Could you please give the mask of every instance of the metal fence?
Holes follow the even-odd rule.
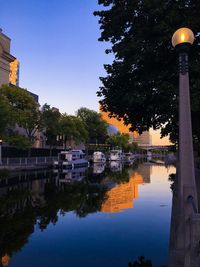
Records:
[[[21,158],[2,158],[2,165],[7,165],[5,166],[14,165],[18,166],[23,165],[50,165],[54,162],[53,161],[57,159],[57,157],[23,157]]]

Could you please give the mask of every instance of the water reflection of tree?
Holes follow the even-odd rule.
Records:
[[[142,256],[141,256],[138,258],[139,259],[133,262],[129,262],[128,264],[128,267],[153,267],[152,261],[151,260],[147,260]],[[168,267],[165,265],[161,265],[163,266],[159,266],[162,267]],[[159,267],[158,265],[157,267]]]
[[[66,212],[73,211],[78,217],[84,217],[91,213],[99,211],[104,200],[105,193],[105,189],[103,186],[93,185],[86,183],[76,183],[63,185],[62,188],[56,186],[55,182],[51,180],[50,182],[46,183],[44,193],[45,205],[43,203],[35,205],[30,191],[26,189],[17,189],[7,193],[7,194],[0,198],[0,253],[1,258],[6,255],[11,256],[22,248],[28,241],[29,236],[34,232],[34,226],[37,225],[42,230],[46,229],[50,223],[56,224],[58,220],[58,214],[65,214]]]
[[[172,191],[172,193],[175,189],[176,175],[177,174],[170,174],[168,180],[172,182],[171,183],[170,187]]]
[[[22,248],[28,241],[29,237],[34,231],[35,225],[41,230],[45,230],[50,223],[56,224],[60,215],[63,215],[68,212],[72,211],[79,217],[86,217],[88,214],[100,211],[105,198],[107,189],[104,184],[101,184],[99,180],[95,180],[96,178],[90,174],[84,182],[58,185],[54,176],[45,173],[46,180],[42,197],[38,199],[29,189],[25,182],[24,187],[20,183],[13,187],[14,189],[8,191],[4,196],[0,197],[0,258],[6,255],[10,257]],[[118,183],[127,182],[129,181],[129,172],[130,168],[126,168],[119,172],[112,172],[107,169],[100,180],[107,176],[111,180]],[[36,174],[31,173],[27,175],[25,181],[29,176],[30,180],[37,179]],[[12,177],[8,179],[16,179],[16,177]],[[42,178],[41,172],[38,177]],[[132,170],[137,167],[131,167]]]
[[[19,191],[15,191],[13,195],[10,191],[5,199],[0,199],[1,206],[0,211],[1,216],[0,217],[0,255],[1,259],[5,254],[11,256],[15,253],[23,246],[28,242],[28,238],[30,234],[34,232],[35,215],[32,209],[27,205],[25,208],[23,205],[21,206],[22,210],[16,208],[15,212],[12,210],[15,203],[15,201],[20,201],[23,203],[26,199],[27,193],[22,190],[21,195]],[[3,205],[1,204],[3,200]]]
[[[119,184],[122,183],[128,183],[130,178],[130,171],[134,171],[134,170],[138,169],[138,163],[136,162],[134,163],[130,166],[125,166],[121,171],[117,172],[111,172],[110,169],[107,173],[107,176],[112,180]]]

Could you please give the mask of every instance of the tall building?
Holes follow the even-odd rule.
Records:
[[[16,59],[10,63],[10,68],[9,83],[10,83],[14,85],[19,86],[19,72],[20,64],[18,60]]]
[[[135,142],[139,144],[137,145],[151,145],[151,137],[149,131],[143,132],[140,136],[136,131],[132,132],[129,130],[130,126],[131,125],[126,126],[122,118],[120,121],[113,117],[111,118],[109,117],[108,112],[103,112],[100,107],[99,110],[99,111],[101,115],[103,120],[105,120],[108,124],[117,128],[120,133],[129,134],[130,138],[130,143]]]
[[[9,83],[10,67],[10,63],[14,61],[15,59],[15,57],[10,54],[10,47],[11,39],[4,34],[3,35],[1,28],[0,30],[0,86],[3,84],[7,84]]]

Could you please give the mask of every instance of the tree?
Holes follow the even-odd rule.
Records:
[[[14,126],[22,127],[24,129],[25,133],[25,134],[31,143],[32,144],[36,138],[37,130],[38,132],[41,128],[41,118],[39,109],[39,105],[29,93],[24,89],[20,88],[16,86],[3,85],[0,89],[0,98],[2,98],[6,99],[6,101],[9,107],[9,119],[10,131],[12,134],[17,134],[17,129],[14,129]]]
[[[108,124],[103,120],[102,119],[100,114],[95,111],[82,107],[76,112],[78,119],[79,117],[84,124],[88,132],[89,140],[90,143],[104,143],[107,137],[107,130]]]
[[[63,114],[60,120],[59,129],[60,134],[63,136],[63,144],[65,147],[66,150],[66,143],[67,141],[71,142],[73,141],[77,144],[81,143],[86,141],[88,137],[88,133],[83,122],[77,117],[68,115],[67,114]]]
[[[199,15],[200,1],[176,0],[178,1],[156,0],[133,1],[127,0],[98,0],[100,4],[107,8],[93,13],[101,18],[99,19],[101,34],[100,41],[106,41],[111,43],[111,48],[106,50],[106,53],[113,53],[115,58],[112,64],[108,64],[104,66],[107,73],[107,77],[101,77],[102,85],[97,93],[102,98],[101,102],[104,111],[108,111],[110,115],[119,118],[123,118],[126,124],[131,124],[131,130],[135,130],[140,133],[147,130],[151,127],[155,129],[161,128],[161,132],[163,136],[170,134],[171,140],[173,141],[177,140],[178,104],[178,75],[175,52],[171,44],[171,38],[176,29],[187,26],[193,30],[196,36],[195,42],[190,53],[190,76],[193,127],[194,139],[198,142],[200,139],[200,78],[199,74],[200,66],[200,19]]]
[[[61,117],[59,110],[50,107],[50,105],[46,104],[44,104],[41,110],[42,121],[44,128],[44,135],[45,135],[47,140],[47,144],[51,147],[57,144],[57,137],[59,134],[59,125]]]
[[[10,117],[9,109],[9,105],[6,100],[5,98],[0,97],[0,139],[2,139],[2,137],[5,133],[7,127],[9,123]]]
[[[134,143],[129,144],[127,148],[127,151],[134,152],[139,150],[139,147],[137,143],[133,142]]]
[[[127,149],[129,146],[129,135],[127,134],[122,134],[118,133],[114,135],[112,135],[107,139],[107,143],[111,145],[114,149],[114,147],[119,147],[124,150],[128,150]]]

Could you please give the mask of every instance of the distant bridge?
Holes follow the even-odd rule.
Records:
[[[166,146],[152,145],[139,145],[139,148],[141,148],[145,150],[156,150],[163,151],[167,151],[173,146]]]

